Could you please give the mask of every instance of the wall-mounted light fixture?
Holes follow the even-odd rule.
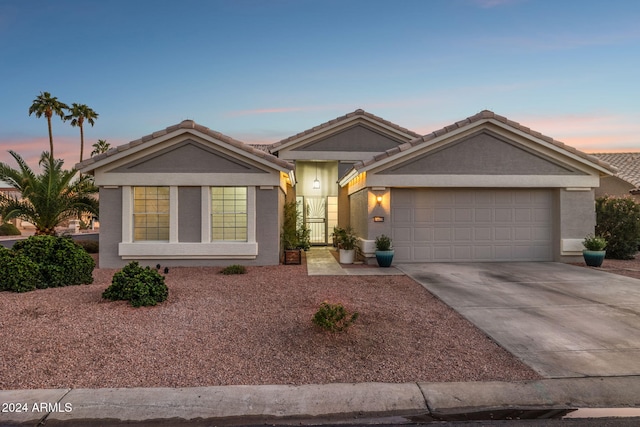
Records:
[[[377,196],[376,199],[378,205],[381,205],[382,199],[383,199],[382,196]]]
[[[316,177],[314,181],[313,182],[313,189],[320,189],[320,181],[318,180],[317,171],[317,161],[316,163]]]

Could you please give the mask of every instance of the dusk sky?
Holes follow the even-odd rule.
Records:
[[[98,139],[105,139],[114,147],[187,119],[248,143],[272,143],[360,108],[423,135],[487,109],[586,152],[640,151],[640,0],[361,0],[153,0],[0,0],[0,161],[16,166],[6,150],[15,150],[35,166],[41,152],[49,149],[46,119],[27,115],[30,104],[44,90],[63,102],[87,104],[100,115],[94,126],[85,125],[85,157]],[[73,167],[79,157],[79,130],[54,117],[53,130],[56,157],[64,158],[66,167]]]

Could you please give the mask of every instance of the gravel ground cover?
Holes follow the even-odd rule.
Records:
[[[597,268],[591,267],[587,267],[584,263],[578,264],[587,268],[592,268],[603,271],[626,276],[640,279],[640,256],[636,256],[636,258],[631,260],[621,260],[605,259],[601,267]]]
[[[22,294],[0,292],[0,389],[136,387],[184,387],[241,384],[301,384],[310,383],[522,380],[540,377],[412,280],[404,276],[307,276],[305,264],[297,266],[249,267],[247,275],[219,275],[220,268],[171,268],[166,277],[169,293],[168,301],[154,307],[134,308],[123,302],[104,301],[101,296],[117,269],[95,269],[93,284],[35,291]],[[332,334],[321,331],[310,320],[322,301],[343,303],[348,310],[360,312],[360,318],[345,334]]]

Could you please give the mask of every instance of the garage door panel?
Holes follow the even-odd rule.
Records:
[[[459,242],[473,242],[473,228],[471,227],[457,227],[453,229],[454,239],[454,241]]]
[[[413,233],[413,241],[420,242],[430,242],[434,240],[433,232],[433,228],[429,227],[415,227]]]
[[[451,228],[443,228],[437,227],[439,228],[434,228],[433,235],[433,241],[438,243],[445,242],[449,243],[452,239],[452,232]]]
[[[424,222],[429,223],[434,221],[434,212],[432,208],[415,208],[414,211],[414,221],[417,223]]]
[[[408,208],[393,208],[391,213],[394,223],[399,224],[404,223],[409,224],[413,222],[412,217],[412,209],[407,207]]]
[[[395,245],[404,242],[410,243],[413,240],[412,237],[413,228],[409,227],[394,227],[392,231],[392,239]]]
[[[455,222],[459,222],[464,221],[468,222],[473,221],[473,209],[469,208],[456,208],[454,211],[454,218]]]
[[[553,190],[519,189],[490,190],[462,189],[392,189],[392,206],[399,201],[406,202],[406,206],[392,210],[391,227],[398,262],[444,261],[487,261],[532,260],[547,261],[552,260],[553,217]],[[407,193],[414,193],[410,198]],[[409,226],[412,231],[407,233]]]
[[[487,241],[492,241],[492,235],[493,237],[492,228],[490,227],[475,227],[474,230],[474,239],[476,242]]]
[[[453,213],[453,209],[451,208],[437,208],[435,209],[434,210],[434,222],[442,222],[447,223],[451,222]]]
[[[509,227],[496,227],[494,231],[495,240],[498,241],[511,241],[512,239],[512,229]]]
[[[491,222],[493,219],[493,210],[489,208],[477,208],[474,210],[474,214],[475,222]]]

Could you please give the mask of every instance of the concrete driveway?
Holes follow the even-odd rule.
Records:
[[[549,378],[596,376],[617,376],[640,375],[640,280],[575,266],[558,263],[537,263],[446,263],[400,264],[396,266],[469,320],[498,343],[540,374]]]

